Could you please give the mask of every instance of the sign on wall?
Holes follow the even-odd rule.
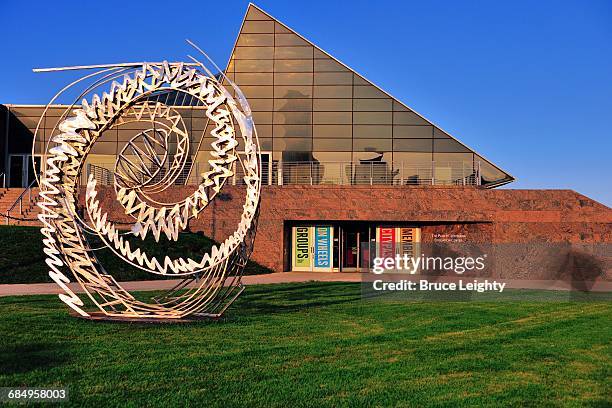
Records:
[[[396,240],[395,235],[395,228],[391,227],[379,227],[377,230],[378,257],[383,258],[390,258],[395,257],[395,244]]]
[[[311,264],[311,253],[310,255],[311,240],[310,227],[294,227],[293,252],[294,257],[293,266],[299,268],[310,268]]]
[[[315,268],[331,268],[331,226],[316,226],[315,229]]]

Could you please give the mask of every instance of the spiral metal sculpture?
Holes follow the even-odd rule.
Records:
[[[219,317],[243,290],[240,279],[252,250],[257,224],[261,188],[259,147],[249,105],[238,87],[221,73],[214,76],[204,64],[192,58],[195,63],[146,63],[113,65],[80,78],[59,93],[85,80],[94,81],[77,97],[89,96],[67,108],[57,125],[57,131],[46,144],[43,160],[45,164],[39,180],[42,233],[49,275],[64,291],[58,297],[81,316],[97,319],[150,320]],[[161,260],[147,253],[138,243],[151,234],[158,243],[161,237],[173,241],[180,239],[179,233],[186,229],[190,220],[198,217],[220,192],[225,182],[234,175],[236,166],[241,166],[246,193],[242,214],[234,232],[196,259],[165,256]],[[130,230],[110,219],[108,208],[104,207],[97,180],[92,174],[87,178],[83,206],[79,201],[85,162],[103,132],[138,122],[140,128],[118,152],[114,165],[113,180],[115,198],[132,222]],[[177,202],[165,202],[157,197],[190,169],[191,134],[179,112],[167,102],[168,94],[187,97],[201,108],[213,128],[208,167],[188,196]],[[172,290],[147,302],[136,298],[122,287],[100,262],[92,245],[92,236],[130,266],[155,274],[183,279]],[[68,286],[70,279],[63,273],[67,268],[97,309],[85,311],[84,302]],[[232,93],[221,84],[225,81],[231,85]],[[108,90],[100,95],[96,91],[104,87]]]

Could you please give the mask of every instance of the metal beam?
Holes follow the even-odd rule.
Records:
[[[111,68],[118,67],[116,68],[127,67],[136,67],[141,66],[146,64],[151,65],[163,65],[163,62],[132,62],[128,63],[119,63],[107,64],[87,65],[74,66],[60,67],[38,68],[33,68],[33,72],[37,73],[52,72],[93,69]],[[201,65],[197,63],[175,62],[169,62],[170,65],[177,65],[182,64],[185,66],[197,66]]]

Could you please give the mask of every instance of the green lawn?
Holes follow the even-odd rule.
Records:
[[[44,262],[45,258],[43,251],[42,235],[39,227],[0,226],[0,284],[52,282],[48,275],[48,268]],[[145,250],[150,256],[156,256],[160,259],[167,255],[174,257],[190,257],[198,259],[211,248],[213,241],[204,235],[197,233],[181,233],[178,241],[169,241],[163,235],[158,244],[150,235],[143,241],[136,237],[130,237],[129,240]],[[117,281],[142,280],[149,280],[161,278],[157,275],[150,274],[127,264],[120,259],[109,249],[104,248],[95,252],[101,263],[113,276]],[[249,262],[244,273],[248,275],[266,273],[273,271],[252,261]],[[102,243],[98,237],[90,237],[94,248],[101,247]]]
[[[69,386],[72,405],[79,406],[317,406],[466,406],[470,405],[559,406],[610,406],[611,372],[612,308],[609,302],[433,302],[363,301],[359,284],[335,283],[309,283],[303,284],[250,286],[222,321],[174,325],[96,323],[70,317],[65,306],[54,296],[0,298],[0,328],[3,337],[0,349],[0,386]]]

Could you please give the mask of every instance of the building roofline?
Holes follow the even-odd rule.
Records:
[[[451,138],[470,151],[485,160],[498,170],[509,176],[511,180],[507,181],[505,184],[516,180],[516,178],[506,171],[502,169],[484,156],[468,146],[456,138],[437,124],[426,118],[421,114],[396,97],[361,74],[359,72],[322,49],[317,45],[303,36],[297,31],[288,26],[252,2],[249,2],[239,30],[230,55],[230,59],[227,64],[226,68],[226,72],[237,45],[238,38],[246,19],[250,7],[253,7],[295,34],[302,39],[330,58],[337,62],[352,72],[371,84],[384,93],[389,97],[398,102],[406,108],[413,112],[421,118],[445,133]]]

